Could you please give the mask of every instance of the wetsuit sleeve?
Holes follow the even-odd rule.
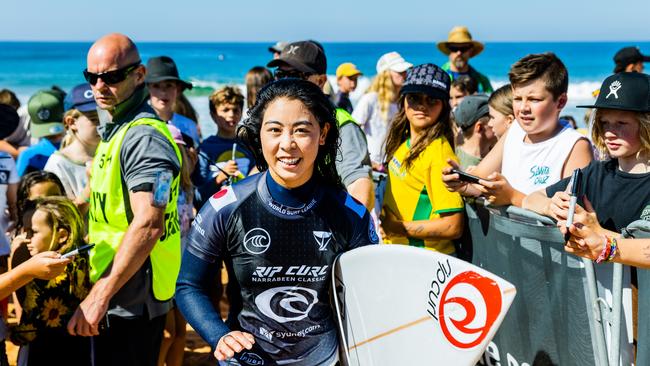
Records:
[[[231,216],[233,207],[229,207],[229,203],[234,202],[234,194],[230,189],[225,189],[211,198],[204,206],[194,220],[189,235],[189,240],[187,248],[183,255],[180,272],[178,278],[175,298],[179,308],[191,326],[214,348],[221,337],[227,333],[229,329],[222,320],[219,312],[212,304],[209,297],[210,289],[217,285],[215,281],[217,271],[221,271],[221,262],[223,258],[227,239],[226,230],[227,220]]]
[[[362,246],[379,243],[374,222],[368,210],[359,202],[347,193],[345,200],[345,205],[351,226],[351,233],[346,250],[350,250]]]
[[[214,350],[219,340],[223,335],[227,334],[230,330],[222,320],[219,313],[214,307],[208,295],[210,288],[217,285],[214,281],[215,278],[220,278],[215,273],[220,270],[218,265],[209,262],[196,256],[189,251],[186,251],[183,256],[179,276],[177,282],[175,301],[181,312],[188,322]]]

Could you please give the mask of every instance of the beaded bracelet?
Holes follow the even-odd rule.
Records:
[[[611,262],[614,258],[616,255],[618,247],[618,244],[616,238],[611,238],[611,249],[609,254],[606,260],[607,262]]]
[[[598,257],[595,261],[597,263],[601,263],[609,258],[609,256],[611,252],[611,239],[605,235],[603,235],[604,243],[603,249]]]

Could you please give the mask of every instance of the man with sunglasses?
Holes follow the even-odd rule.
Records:
[[[179,150],[164,122],[160,121],[147,102],[148,96],[144,86],[145,70],[136,46],[128,37],[120,34],[109,34],[96,41],[89,50],[84,75],[90,85],[97,105],[100,122],[99,133],[102,138],[93,161],[90,183],[91,195],[89,210],[89,240],[96,245],[89,254],[93,287],[67,325],[70,335],[93,336],[93,365],[156,365],[167,312],[171,309],[176,277],[180,266],[180,232],[176,207],[181,159]]]
[[[365,135],[349,113],[341,108],[336,108],[336,115],[340,138],[340,146],[336,161],[336,168],[349,193],[363,204],[371,211],[374,204],[374,187],[371,174],[372,170]],[[282,51],[278,59],[274,59],[267,64],[268,67],[277,67],[274,73],[276,79],[289,78],[297,78],[309,81],[317,85],[322,89],[327,81],[327,60],[322,46],[314,41],[299,41],[287,45]]]
[[[461,26],[455,26],[449,33],[447,41],[440,42],[436,45],[440,51],[449,56],[449,61],[442,66],[442,69],[446,71],[450,76],[452,81],[461,76],[467,75],[477,83],[478,87],[478,94],[491,93],[493,89],[488,78],[469,65],[469,59],[477,55],[483,51],[484,45],[480,42],[474,41],[467,27]]]

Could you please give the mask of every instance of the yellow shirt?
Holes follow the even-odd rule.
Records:
[[[441,137],[434,140],[411,164],[410,169],[406,170],[403,164],[410,150],[410,140],[405,141],[397,150],[388,165],[389,174],[383,207],[394,213],[402,221],[432,220],[438,219],[442,213],[457,212],[463,211],[464,205],[460,194],[448,191],[442,181],[442,170],[447,164],[447,159],[458,160],[446,138]],[[446,254],[452,254],[455,250],[451,240],[424,240],[420,239],[387,235],[383,242],[391,244],[404,244],[422,247]]]

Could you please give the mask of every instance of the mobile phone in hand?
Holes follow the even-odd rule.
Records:
[[[482,179],[478,177],[473,175],[456,169],[452,169],[451,172],[459,175],[459,180],[465,182],[479,184],[479,180]]]

